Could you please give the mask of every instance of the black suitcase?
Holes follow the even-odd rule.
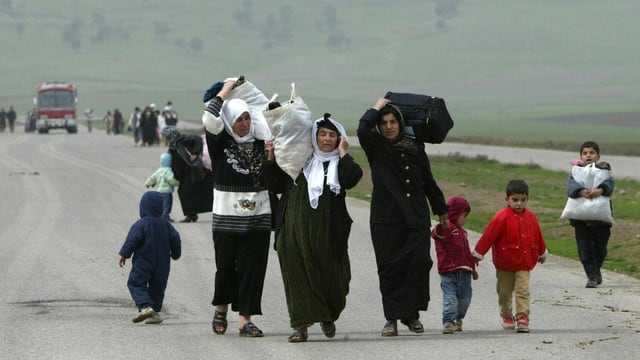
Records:
[[[426,95],[407,93],[386,92],[385,98],[390,100],[391,103],[399,108],[403,116],[405,124],[404,129],[405,134],[423,142],[438,144],[444,141],[449,131],[453,126],[453,121],[447,109],[443,99]]]

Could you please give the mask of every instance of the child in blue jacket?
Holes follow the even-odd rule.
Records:
[[[144,193],[140,201],[140,219],[133,224],[119,253],[120,257],[119,266],[123,267],[127,259],[133,256],[132,267],[127,284],[132,297],[139,311],[133,322],[138,323],[144,321],[151,324],[158,324],[162,322],[162,317],[157,313],[161,311],[170,268],[170,259],[178,260],[181,255],[181,242],[180,235],[170,223],[162,217],[163,200],[159,192],[149,191]]]

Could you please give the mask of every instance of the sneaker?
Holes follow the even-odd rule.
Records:
[[[515,329],[515,320],[512,314],[504,315],[506,314],[501,314],[501,324],[504,330],[505,329],[511,330]]]
[[[163,318],[157,313],[153,312],[155,313],[150,317],[149,317],[145,320],[145,324],[159,324],[163,322]]]
[[[145,307],[139,311],[137,316],[132,320],[134,323],[138,323],[143,321],[150,317],[152,317],[155,313],[155,311],[150,307]]]
[[[597,285],[601,285],[602,283],[602,276],[599,268],[596,276],[596,281]]]
[[[529,331],[529,320],[527,316],[525,315],[520,315],[517,320],[517,332],[522,333],[528,333]]]
[[[588,288],[597,288],[598,286],[597,280],[595,279],[589,279],[586,284],[585,287]]]
[[[462,320],[460,319],[456,319],[454,322],[455,328],[456,326],[455,331],[457,332],[461,332],[463,331],[462,324]]]
[[[448,322],[443,325],[443,329],[442,333],[445,334],[452,334],[456,331],[457,327],[454,323]]]

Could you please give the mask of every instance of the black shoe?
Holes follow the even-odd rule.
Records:
[[[185,223],[192,222],[192,216],[188,215],[182,220],[180,220],[181,223]]]
[[[598,287],[597,280],[595,279],[589,279],[586,284],[585,287],[588,288],[596,288]]]

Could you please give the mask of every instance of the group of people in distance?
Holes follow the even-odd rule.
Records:
[[[327,113],[312,123],[310,140],[313,151],[295,180],[279,167],[274,149],[279,139],[273,137],[264,118],[256,115],[244,100],[229,97],[238,82],[230,78],[206,104],[202,118],[206,141],[192,140],[206,147],[211,166],[211,192],[212,230],[216,269],[212,302],[213,309],[212,329],[215,334],[224,335],[230,326],[227,318],[230,311],[238,312],[237,332],[241,337],[263,337],[263,332],[253,321],[253,316],[262,315],[261,302],[270,245],[270,231],[275,231],[275,248],[279,260],[292,333],[287,341],[297,343],[308,341],[310,325],[319,324],[324,335],[330,339],[336,335],[336,322],[345,308],[351,275],[347,245],[352,223],[345,201],[346,190],[353,188],[363,176],[363,170],[349,153],[348,138],[344,127]],[[477,278],[476,266],[491,248],[497,276],[497,290],[501,325],[506,328],[528,333],[530,310],[529,273],[539,263],[544,263],[548,252],[537,218],[527,207],[529,188],[524,180],[511,180],[506,187],[505,208],[497,212],[472,251],[464,226],[471,211],[469,202],[458,195],[447,200],[434,178],[423,143],[405,135],[402,112],[385,98],[380,98],[360,118],[357,134],[370,166],[373,185],[370,213],[370,227],[385,321],[380,335],[387,337],[398,336],[398,321],[414,333],[425,332],[419,312],[426,310],[429,302],[429,273],[433,263],[430,254],[431,237],[435,242],[443,299],[442,333],[449,334],[462,331],[462,323],[471,302],[471,280]],[[162,210],[162,196],[146,192],[140,203],[141,218],[132,227],[120,252],[120,266],[133,254],[133,267],[127,284],[139,311],[133,322],[159,323],[170,260],[180,258],[180,236],[168,221],[168,212]],[[590,223],[573,222],[586,274],[597,281],[606,252],[607,224],[600,224],[597,232]],[[613,192],[613,181],[596,191],[589,191],[570,184],[568,194],[573,197],[608,196]],[[164,135],[169,143],[169,157],[185,159],[177,145],[183,137],[174,129]],[[579,151],[585,164],[599,159],[599,147],[590,143]],[[436,227],[431,226],[431,213],[439,218]],[[587,242],[599,243],[595,250],[587,250]],[[153,272],[150,263],[157,263],[163,271]],[[187,156],[199,157],[197,150],[187,150]],[[165,168],[170,161],[164,154]],[[154,244],[165,250],[158,253]],[[183,175],[178,184],[183,187]]]

